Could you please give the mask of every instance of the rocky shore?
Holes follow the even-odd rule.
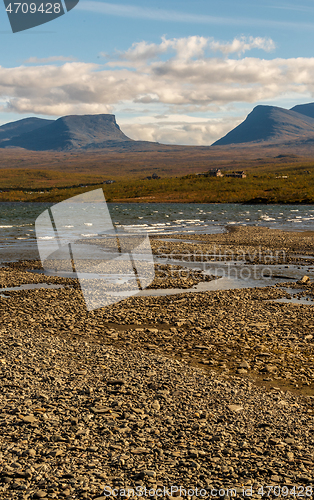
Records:
[[[185,496],[184,491],[176,491],[175,486],[191,490],[189,496],[197,498],[196,488],[203,488],[210,498],[217,489],[219,498],[232,498],[231,487],[238,497],[262,498],[261,493],[271,498],[296,496],[312,499],[314,451],[314,305],[277,303],[272,300],[288,296],[282,286],[188,293],[183,290],[211,277],[182,272],[181,266],[159,265],[152,288],[183,288],[181,294],[158,297],[134,297],[106,308],[87,312],[77,280],[32,273],[28,269],[40,270],[40,263],[24,261],[0,267],[0,288],[29,284],[57,285],[62,288],[7,291],[0,299],[1,322],[0,373],[1,394],[0,399],[0,496],[5,499],[51,498],[88,499],[104,498],[104,489],[146,488],[151,491],[165,487],[169,497]],[[214,245],[230,256],[247,255],[250,260],[280,250],[281,262],[296,262],[301,266],[308,266],[314,250],[310,247],[313,235],[238,228],[228,234],[193,236],[200,244],[164,241],[162,252],[186,255],[197,247],[199,260],[211,254]],[[287,282],[286,287],[301,289],[300,295],[314,296],[314,285],[306,279],[299,283]],[[154,254],[159,255],[160,241],[153,241]]]

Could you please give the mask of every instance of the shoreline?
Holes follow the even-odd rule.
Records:
[[[258,201],[254,200],[242,201],[233,200],[235,201],[209,201],[190,199],[183,199],[181,198],[173,199],[165,198],[157,201],[150,199],[154,197],[139,197],[137,198],[108,198],[106,203],[119,203],[134,204],[139,203],[162,204],[169,203],[174,204],[178,203],[189,204],[201,204],[212,205],[233,204],[247,206],[271,205],[278,206],[284,206],[288,205],[299,206],[299,205],[310,206],[314,205],[314,199],[310,201],[303,200],[299,201],[287,200],[282,200],[277,202],[270,199],[269,200],[265,199]],[[67,194],[51,199],[48,197],[44,199],[13,199],[3,200],[0,193],[0,203],[58,203],[69,198]],[[87,192],[85,191],[79,191],[75,193],[72,193],[70,197]],[[95,186],[101,189],[102,185]]]

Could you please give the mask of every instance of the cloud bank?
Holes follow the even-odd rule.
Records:
[[[111,56],[101,65],[78,62],[64,62],[57,56],[49,59],[47,64],[32,58],[26,61],[34,65],[9,68],[0,67],[0,111],[57,116],[71,114],[118,113],[118,122],[123,123],[123,130],[133,138],[155,140],[162,142],[188,144],[210,144],[242,120],[246,112],[230,120],[230,108],[241,105],[247,109],[260,102],[278,101],[288,96],[295,96],[296,103],[301,96],[311,98],[314,92],[314,58],[267,59],[243,55],[252,50],[260,50],[269,52],[275,48],[274,41],[265,38],[241,37],[228,42],[217,41],[210,38],[192,36],[187,38],[171,39],[163,38],[159,44],[143,42],[133,44],[127,51]],[[123,110],[123,122],[119,116],[119,110]],[[156,119],[157,114],[164,117]]]

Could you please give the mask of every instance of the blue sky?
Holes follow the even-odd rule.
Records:
[[[2,42],[0,77],[0,124],[29,116],[54,117],[71,114],[114,113],[123,131],[133,139],[154,140],[165,143],[196,144],[210,144],[241,122],[256,104],[271,104],[289,108],[296,104],[314,101],[314,1],[301,1],[297,6],[290,2],[228,1],[195,0],[191,2],[172,0],[127,0],[111,2],[80,0],[78,6],[66,15],[37,28],[13,34],[3,6],[3,13],[0,18],[0,35]]]

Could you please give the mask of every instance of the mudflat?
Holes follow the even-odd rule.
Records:
[[[314,285],[305,275],[313,260],[313,234],[290,233],[260,228],[238,227],[224,234],[188,236],[197,242],[186,242],[186,236],[178,235],[178,242],[154,237],[152,241],[154,255],[165,258],[173,253],[183,264],[156,263],[156,276],[151,288],[181,288],[181,293],[156,297],[136,296],[108,307],[87,312],[77,280],[29,272],[42,269],[39,261],[26,261],[8,264],[0,269],[0,288],[31,284],[57,285],[61,288],[1,291],[0,416],[1,425],[0,446],[0,489],[2,498],[102,498],[109,488],[124,489],[147,487],[147,491],[168,488],[168,496],[197,496],[194,489],[218,490],[224,498],[232,487],[243,498],[243,488],[254,498],[283,496],[299,494],[311,499],[313,486],[314,402],[314,307],[311,300],[314,295]],[[185,264],[188,254],[199,262],[205,259],[246,259],[250,264],[268,262],[271,253],[281,265],[297,264],[305,278],[264,287],[187,293],[184,289],[215,277],[186,271]],[[287,290],[295,290],[299,298],[308,297],[308,303],[274,302],[289,296]],[[175,486],[186,490],[177,492]]]

